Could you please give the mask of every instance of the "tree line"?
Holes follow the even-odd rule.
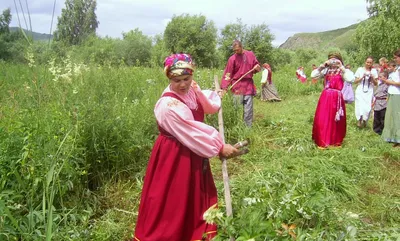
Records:
[[[46,63],[50,57],[58,57],[62,58],[67,55],[84,62],[105,65],[148,66],[161,66],[165,57],[171,53],[182,52],[190,53],[194,58],[198,66],[209,68],[222,68],[232,53],[231,45],[233,40],[237,39],[241,40],[245,48],[254,52],[260,62],[269,62],[273,67],[296,63],[303,66],[313,59],[318,59],[320,51],[325,56],[327,50],[322,51],[310,49],[291,51],[273,47],[272,43],[274,37],[266,23],[248,26],[239,19],[218,30],[213,21],[208,19],[203,15],[175,14],[162,33],[152,37],[145,35],[138,27],[122,34],[122,38],[100,37],[95,34],[99,24],[96,14],[97,0],[66,0],[61,14],[58,18],[57,27],[54,33],[54,37],[50,44],[46,42],[26,41],[27,37],[20,33],[10,32],[9,27],[11,16],[10,9],[4,10],[0,17],[0,58],[6,61],[23,62],[25,50],[29,48],[36,54],[38,62]],[[365,0],[370,18],[359,25],[356,31],[353,48],[344,50],[344,56],[348,55],[353,63],[362,63],[366,56],[372,55],[377,58],[384,56],[391,57],[393,50],[400,46],[399,16],[400,0]]]

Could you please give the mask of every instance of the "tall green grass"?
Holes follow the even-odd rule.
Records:
[[[158,133],[153,111],[154,106],[168,82],[161,69],[84,66],[66,59],[56,61],[46,66],[26,66],[0,62],[0,240],[126,240],[132,237],[144,172],[153,143]],[[290,240],[294,233],[298,240],[396,240],[399,236],[400,211],[399,174],[399,152],[383,141],[370,130],[359,130],[355,127],[352,104],[347,106],[348,129],[343,148],[323,151],[316,148],[311,139],[313,116],[322,85],[303,85],[295,80],[294,71],[288,67],[274,73],[274,81],[283,100],[280,104],[255,101],[255,120],[253,128],[246,128],[242,121],[242,110],[233,108],[231,95],[224,96],[223,105],[226,140],[231,143],[248,138],[251,140],[250,153],[228,161],[234,210],[234,217],[219,219],[219,240],[225,240],[232,235],[239,240]],[[221,70],[198,69],[195,73],[195,78],[202,88],[213,88],[213,76],[222,74]],[[220,208],[224,212],[223,189],[219,160],[212,160],[214,174],[220,195]],[[217,116],[206,117],[206,122],[217,128]],[[261,76],[257,73],[255,80],[258,87]]]

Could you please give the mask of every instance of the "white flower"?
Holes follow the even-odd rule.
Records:
[[[346,215],[350,218],[355,219],[359,219],[359,215],[351,212],[347,212]]]
[[[139,104],[139,100],[138,99],[134,99],[133,101],[132,99],[132,103],[135,105],[133,106],[137,106]]]
[[[36,66],[35,65],[34,55],[31,49],[29,48],[25,56],[25,58],[28,62],[28,66],[31,68]]]
[[[216,219],[217,220],[219,220],[223,217],[223,213],[216,207],[216,204],[215,204],[209,208],[209,209],[205,211],[203,215],[203,219],[205,220],[207,224],[215,224]]]
[[[151,79],[147,79],[146,82],[149,84],[153,85],[155,82],[155,81]]]

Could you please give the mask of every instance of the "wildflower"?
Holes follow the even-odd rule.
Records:
[[[147,79],[146,82],[149,84],[153,85],[155,82],[155,81],[151,79]]]
[[[359,215],[351,212],[347,212],[346,215],[350,218],[354,219],[358,219],[359,217]]]
[[[223,213],[216,207],[216,204],[215,204],[209,208],[203,215],[203,219],[205,220],[207,224],[215,224],[216,219],[217,220],[219,220],[223,217]]]
[[[25,58],[28,62],[28,66],[31,68],[35,67],[35,64],[34,55],[31,48],[29,48],[25,56]]]
[[[134,99],[133,101],[132,99],[132,103],[135,105],[133,106],[137,106],[139,104],[139,100],[138,99]]]
[[[260,200],[262,199],[257,198],[259,199],[247,197],[242,200],[246,203],[245,204],[250,206],[251,205],[255,204],[262,201]]]

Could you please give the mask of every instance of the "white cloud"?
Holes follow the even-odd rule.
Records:
[[[331,1],[309,0],[264,0],[254,1],[232,0],[193,0],[189,2],[185,0],[98,0],[96,13],[100,24],[97,32],[101,36],[122,37],[121,33],[138,28],[145,34],[152,35],[162,33],[173,15],[190,14],[201,14],[213,21],[220,30],[227,24],[234,23],[239,17],[244,24],[250,25],[266,23],[276,38],[273,44],[278,45],[282,43],[289,37],[296,33],[303,32],[317,32],[346,27],[367,18],[366,5],[365,0],[341,0]],[[54,0],[29,0],[29,6],[33,30],[42,33],[49,33]],[[18,20],[14,5],[14,0],[0,0],[0,11],[10,6],[13,16],[11,26],[18,26]],[[64,6],[64,0],[58,0],[56,6],[53,27],[53,31],[57,24],[57,16],[61,15],[61,10]],[[20,8],[19,10],[21,25],[25,26]],[[25,1],[21,1],[24,7]]]

